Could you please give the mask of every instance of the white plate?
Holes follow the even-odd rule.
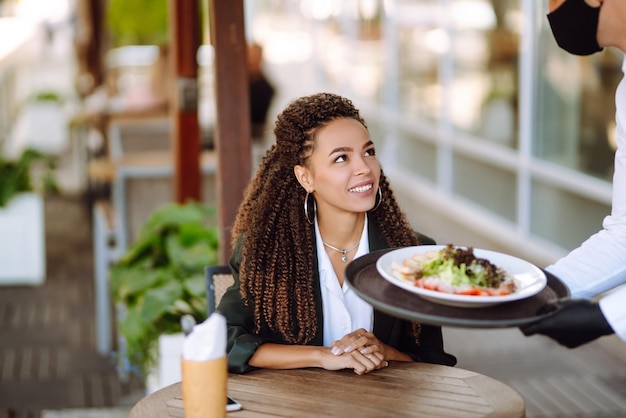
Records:
[[[393,261],[402,264],[404,260],[418,254],[423,254],[428,251],[439,251],[447,246],[441,245],[426,245],[400,248],[384,254],[377,260],[376,267],[381,276],[393,284],[417,294],[423,298],[436,303],[459,307],[483,307],[528,298],[538,293],[546,286],[547,278],[543,271],[534,265],[521,259],[502,253],[474,248],[474,255],[478,258],[485,258],[495,265],[505,270],[515,277],[518,289],[514,293],[503,296],[479,296],[452,294],[421,288],[408,281],[397,278],[392,273],[391,265]]]

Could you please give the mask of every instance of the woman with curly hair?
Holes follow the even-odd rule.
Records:
[[[222,299],[217,309],[225,315],[228,325],[228,359],[230,372],[242,373],[259,368],[292,368],[319,367],[330,370],[351,369],[359,375],[387,366],[388,361],[420,361],[454,366],[456,358],[444,352],[440,327],[427,326],[395,318],[378,311],[357,296],[344,282],[344,270],[348,262],[371,251],[395,247],[435,243],[429,238],[414,232],[399,207],[378,162],[366,125],[351,101],[333,94],[321,93],[296,99],[278,116],[274,131],[277,141],[267,152],[247,189],[232,231],[233,254],[230,263],[235,282]]]

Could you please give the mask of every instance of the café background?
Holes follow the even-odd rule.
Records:
[[[385,171],[416,229],[433,236],[438,242],[487,248],[507,252],[544,266],[562,256],[600,228],[602,220],[610,211],[611,183],[615,147],[614,92],[621,75],[622,54],[612,47],[590,57],[575,57],[557,48],[546,21],[547,0],[245,0],[246,39],[263,45],[265,73],[278,90],[270,109],[264,146],[271,144],[271,122],[287,103],[300,95],[329,90],[352,99],[367,121]],[[47,49],[33,42],[0,60],[0,135],[7,137],[23,100],[36,92],[41,81],[32,65]],[[201,86],[199,112],[201,123],[210,124],[215,113],[211,46],[204,44],[198,54]],[[50,29],[80,31],[72,16],[55,18],[60,9],[50,2],[45,12]],[[12,39],[30,35],[6,17]],[[265,151],[256,144],[255,161]],[[76,1],[66,0],[70,11]],[[138,72],[137,57],[131,70]]]
[[[495,248],[523,257],[545,266],[572,249],[601,227],[602,220],[610,211],[611,183],[615,145],[614,91],[621,77],[622,53],[612,48],[590,57],[575,57],[557,48],[546,22],[547,0],[381,0],[337,1],[325,0],[246,1],[247,37],[263,44],[267,74],[278,83],[280,93],[274,102],[270,119],[290,100],[303,94],[324,90],[337,92],[353,99],[367,121],[384,168],[415,228],[432,235],[439,242]]]

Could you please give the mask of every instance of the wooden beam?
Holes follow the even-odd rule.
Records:
[[[247,47],[245,37],[243,0],[210,0],[210,21],[212,38],[215,54],[215,76],[216,106],[217,111],[215,137],[216,150],[218,155],[218,172],[217,183],[219,224],[221,232],[220,239],[220,263],[226,263],[231,255],[230,240],[230,232],[246,187],[250,179],[251,171],[251,129],[250,125],[246,53]]]
[[[201,40],[198,0],[170,0],[170,51],[173,70],[173,76],[171,116],[173,129],[174,187],[174,195],[177,202],[183,203],[189,200],[201,201],[200,144],[200,133],[198,117],[198,76],[197,53]]]

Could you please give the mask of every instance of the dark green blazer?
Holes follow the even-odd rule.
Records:
[[[239,292],[240,283],[239,274],[239,268],[241,261],[241,240],[240,238],[229,263],[234,277],[234,284],[226,291],[217,308],[227,319],[228,335],[228,343],[227,347],[229,371],[233,373],[244,373],[256,369],[248,364],[249,360],[260,345],[267,342],[287,344],[281,335],[270,330],[267,326],[263,325],[259,333],[253,333],[254,328],[252,307],[244,305]],[[456,358],[444,352],[441,327],[422,325],[418,346],[411,332],[411,322],[374,310],[373,332],[379,340],[409,355],[416,361],[448,365],[452,366],[456,364]],[[323,335],[322,300],[319,279],[319,273],[316,252],[313,257],[315,279],[314,284],[315,297],[317,301],[318,332],[309,345],[323,346]],[[372,222],[368,222],[370,252],[390,248]],[[419,233],[420,244],[427,245],[435,244],[434,240]]]

